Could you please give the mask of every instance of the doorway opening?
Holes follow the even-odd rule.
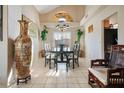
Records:
[[[111,49],[111,46],[114,45],[118,44],[118,26],[117,17],[117,13],[114,14],[103,20],[104,32],[104,58],[108,60],[109,60],[110,53]]]

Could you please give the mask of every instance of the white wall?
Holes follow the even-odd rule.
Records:
[[[118,30],[119,30],[118,33],[118,43],[120,44],[124,44],[124,6],[120,6],[118,9],[118,27],[119,25]]]
[[[39,17],[40,15],[34,6],[30,5],[23,5],[22,7],[22,11],[23,15],[24,15],[30,19],[30,20],[36,24],[37,24],[38,27],[40,27],[40,22]]]
[[[116,12],[115,14],[114,14],[108,18],[110,22],[110,24],[117,24],[118,23],[117,16],[118,16]]]
[[[16,6],[10,5],[8,7],[8,34],[9,38],[10,38],[14,40],[15,40],[18,35],[19,35],[20,31],[20,25],[18,21],[19,20],[21,20],[22,11],[22,7],[20,6],[14,5]]]
[[[118,26],[119,24],[118,33],[118,43],[120,44],[124,44],[124,30],[123,32],[124,26],[124,17],[123,19],[124,14],[123,9],[124,11],[124,6],[104,6],[104,8],[98,8],[96,11],[98,12],[93,15],[91,15],[90,20],[89,20],[85,18],[85,19],[83,18],[81,22],[81,25],[84,25],[86,33],[85,31],[85,39],[86,57],[87,61],[90,61],[91,59],[102,58],[104,57],[103,53],[104,48],[103,45],[104,47],[103,30],[102,21],[106,18],[110,16],[115,13],[117,13],[118,17],[117,20],[118,18]],[[90,25],[93,24],[93,31],[92,33],[88,33],[88,26]]]
[[[8,47],[7,41],[8,43],[7,36],[7,6],[4,6],[3,9],[3,41],[0,41],[0,87],[6,87],[7,85],[7,64],[8,60],[7,55],[7,45]]]
[[[81,25],[85,23],[93,17],[91,16],[94,16],[97,12],[98,14],[98,10],[104,8],[104,6],[98,5],[89,5],[85,6],[85,12],[84,16],[80,22]]]
[[[15,70],[17,69],[14,69],[14,64],[13,66],[14,62],[14,51],[13,53],[14,49],[14,40],[16,39],[20,32],[20,26],[18,20],[22,19],[21,18],[22,12],[22,7],[20,6],[16,6],[18,5],[14,6],[10,5],[9,7],[8,5],[8,66],[7,71],[8,69],[7,76],[8,74],[7,78],[8,76],[8,81],[9,83],[14,82],[16,77],[14,76],[16,75]]]

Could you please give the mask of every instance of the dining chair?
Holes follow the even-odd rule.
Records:
[[[74,50],[74,62],[77,63],[77,64],[79,68],[79,56],[80,48],[80,44],[78,43],[77,42],[76,47]]]
[[[51,70],[51,61],[55,59],[55,57],[54,53],[49,52],[51,51],[51,47],[50,44],[46,43],[45,46],[45,68],[46,66],[49,62],[49,67]]]
[[[73,52],[74,53],[70,53],[68,56],[69,61],[69,65],[70,65],[70,61],[74,61],[75,64],[76,62],[79,68],[79,57],[80,45],[79,43],[75,43],[72,48]],[[73,59],[73,57],[74,57],[74,58]]]
[[[46,63],[47,65],[50,60],[50,51],[49,53],[50,47],[48,43],[45,43],[45,48],[44,46],[45,54],[45,66],[46,68]]]

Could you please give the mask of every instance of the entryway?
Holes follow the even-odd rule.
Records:
[[[104,57],[105,59],[109,59],[110,51],[112,50],[110,50],[112,45],[114,45],[118,44],[118,26],[117,17],[117,13],[114,14],[108,17],[104,20],[103,19],[104,33]]]

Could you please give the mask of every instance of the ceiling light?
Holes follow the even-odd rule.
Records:
[[[56,25],[56,29],[58,29],[59,31],[63,31],[62,32],[67,30],[68,28],[69,30],[69,25],[65,23],[60,23]]]
[[[66,22],[66,19],[62,17],[63,18],[59,18],[58,21],[59,22]]]

